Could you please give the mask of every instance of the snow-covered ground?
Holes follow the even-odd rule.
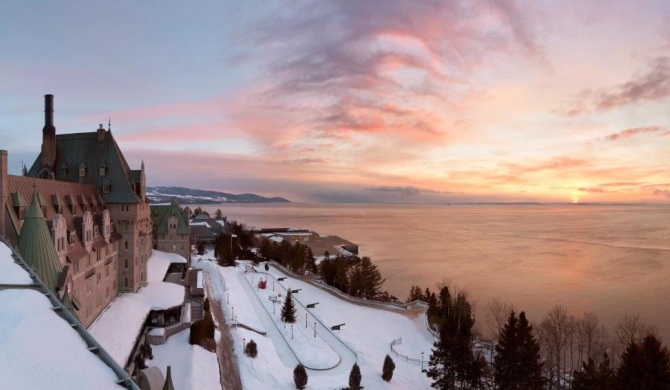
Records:
[[[153,250],[152,254],[147,263],[148,271],[148,285],[142,288],[136,293],[123,293],[118,295],[95,321],[88,330],[119,365],[124,366],[131,352],[137,337],[142,328],[147,316],[151,310],[166,309],[183,304],[184,298],[184,287],[172,283],[162,282],[171,263],[186,263],[185,259],[179,255]]]
[[[165,374],[168,365],[171,366],[172,378],[175,389],[182,389],[217,390],[221,388],[219,372],[219,366],[216,354],[208,351],[199,346],[189,344],[189,330],[185,330],[168,338],[166,343],[162,345],[152,346],[154,359],[147,362],[147,365],[158,367]]]
[[[422,371],[419,363],[408,361],[397,356],[390,349],[391,341],[402,337],[402,343],[393,347],[400,353],[419,360],[422,352],[427,360],[435,340],[425,327],[425,323],[422,317],[411,318],[400,313],[361,306],[346,302],[314,286],[289,277],[281,282],[276,281],[272,292],[272,278],[286,276],[271,268],[267,290],[260,290],[255,286],[260,276],[269,277],[261,273],[254,274],[252,284],[251,273],[245,271],[246,265],[235,267],[219,267],[204,260],[198,265],[212,276],[212,287],[228,289],[224,292],[218,291],[226,318],[230,320],[236,316],[239,322],[267,332],[267,337],[239,327],[232,330],[235,348],[245,389],[295,389],[292,373],[301,353],[308,362],[316,355],[329,349],[335,351],[341,359],[341,363],[333,369],[320,371],[308,370],[308,389],[331,389],[347,387],[349,371],[355,361],[360,366],[363,378],[362,383],[368,389],[417,389],[430,387],[430,382]],[[281,293],[284,297],[286,288],[301,289],[294,297],[298,302],[298,320],[294,327],[294,340],[290,339],[290,330],[276,325],[275,319],[281,307],[278,303],[274,315],[268,296]],[[392,381],[388,384],[381,379],[381,370],[386,353],[392,357],[396,365]],[[313,335],[315,321],[318,338],[322,337],[327,346],[312,346],[305,342],[301,344],[295,342],[298,328],[304,340]],[[242,353],[244,344],[252,339],[258,344],[258,357],[253,360]],[[331,331],[330,326],[345,323],[340,331]],[[320,302],[314,309],[303,309],[308,303]],[[306,329],[304,320],[306,312],[308,317]]]

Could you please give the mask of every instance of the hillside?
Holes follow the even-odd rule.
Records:
[[[177,198],[180,204],[208,204],[231,203],[281,203],[290,202],[289,200],[279,197],[268,198],[254,194],[249,193],[241,194],[233,194],[222,192],[193,189],[181,187],[147,187],[147,196],[151,204],[165,203],[169,203],[173,197]]]

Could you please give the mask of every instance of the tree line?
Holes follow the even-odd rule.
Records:
[[[563,306],[554,306],[539,323],[531,324],[523,311],[518,314],[511,305],[496,299],[486,306],[486,323],[491,334],[497,341],[490,364],[480,353],[474,353],[474,342],[478,335],[474,328],[475,318],[465,291],[452,291],[444,284],[437,293],[412,285],[407,301],[421,300],[427,302],[429,321],[439,332],[439,338],[432,349],[427,374],[433,380],[432,387],[440,389],[569,389],[579,390],[594,389],[612,390],[643,389],[670,389],[670,355],[657,336],[655,328],[647,324],[637,315],[624,315],[611,334],[594,313],[585,313],[580,317],[571,316]]]

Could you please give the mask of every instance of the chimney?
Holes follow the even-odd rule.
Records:
[[[98,142],[104,141],[105,137],[106,131],[103,126],[103,124],[99,124],[99,128],[97,130],[97,138]]]
[[[45,97],[45,124],[43,130],[43,137],[41,159],[42,166],[48,166],[52,171],[55,167],[54,166],[56,158],[56,130],[54,125],[53,116],[54,111],[53,106],[53,100],[54,96],[48,93]]]
[[[6,213],[5,206],[8,200],[9,193],[8,182],[8,152],[5,150],[0,150],[0,236],[7,238],[6,235]]]

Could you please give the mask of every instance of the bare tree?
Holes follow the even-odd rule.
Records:
[[[512,304],[505,302],[498,298],[495,298],[487,304],[485,310],[485,321],[491,337],[495,340],[499,339],[499,336],[511,312],[514,308]]]
[[[576,364],[577,368],[582,367],[582,363],[587,362],[590,358],[598,362],[603,356],[606,332],[604,327],[600,322],[598,316],[590,312],[585,312],[576,324],[577,350],[578,354]]]
[[[639,313],[633,314],[625,314],[623,318],[621,318],[614,328],[615,346],[618,352],[622,351],[628,344],[641,342],[647,335],[652,335],[657,336],[658,332],[656,327],[645,322],[641,317]]]
[[[552,308],[540,324],[538,330],[539,340],[543,349],[548,368],[550,372],[549,388],[559,388],[561,380],[562,374],[565,370],[565,351],[567,347],[572,326],[570,318],[565,307],[558,305]]]

